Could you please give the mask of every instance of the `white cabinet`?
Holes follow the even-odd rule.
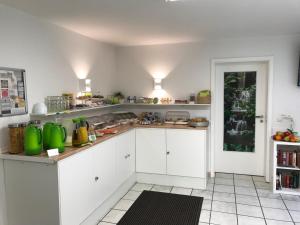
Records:
[[[170,175],[182,176],[191,177],[198,177],[205,178],[206,176],[205,167],[206,169],[206,131],[198,130],[169,129],[166,130],[167,144],[167,174]]]
[[[93,204],[95,200],[93,194],[94,193],[93,184],[94,180],[92,163],[93,159],[92,155],[92,151],[84,151],[82,152],[58,162],[58,181],[59,189],[60,211],[60,225],[78,224],[86,218],[94,209],[94,204]]]
[[[148,128],[142,129],[136,129],[136,172],[146,173],[165,174],[166,172],[166,144],[165,129],[160,129]]]
[[[115,138],[116,142],[116,176],[117,182],[119,185],[121,184],[131,176],[135,171],[135,132],[136,131],[132,130],[122,134]]]
[[[92,156],[93,158],[91,162],[93,166],[93,180],[94,184],[93,191],[93,196],[94,208],[98,207],[101,204],[105,201],[107,197],[111,195],[115,189],[116,185],[115,171],[116,169],[115,157],[116,153],[115,148],[115,143],[116,143],[115,139],[110,139],[100,144],[95,146],[92,150]]]

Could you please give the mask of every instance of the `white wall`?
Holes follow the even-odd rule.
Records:
[[[92,81],[92,87],[93,91],[100,91],[103,95],[111,94],[115,78],[115,48],[110,45],[101,43],[50,24],[42,22],[33,17],[8,7],[0,5],[0,28],[1,32],[0,39],[0,67],[6,67],[21,68],[26,69],[27,93],[30,111],[33,104],[37,102],[43,102],[45,97],[49,95],[61,95],[62,92],[77,92],[78,81],[77,76],[82,76],[89,74]],[[16,122],[22,120],[27,120],[28,116],[17,116],[19,117],[0,118],[0,151],[7,146],[7,124],[11,122]]]
[[[273,108],[273,117],[274,121],[280,114],[290,114],[296,119],[296,129],[300,130],[300,102],[297,100],[300,96],[300,87],[296,86],[299,62],[300,46],[300,36],[288,36],[286,37],[272,37],[260,38],[238,39],[230,39],[214,41],[207,41],[199,43],[132,47],[126,47],[118,48],[117,55],[117,59],[118,89],[122,91],[127,95],[149,96],[153,88],[153,80],[151,76],[155,76],[158,73],[163,73],[168,76],[163,80],[163,87],[170,96],[175,97],[184,97],[203,89],[210,89],[210,59],[217,58],[243,57],[266,56],[274,56],[274,73]]]
[[[49,95],[61,95],[62,92],[77,92],[78,82],[76,77],[89,74],[92,81],[92,87],[93,91],[100,91],[103,95],[111,94],[115,78],[115,48],[110,45],[101,43],[50,24],[40,21],[33,17],[8,7],[0,5],[0,67],[22,68],[26,70],[27,92],[29,107],[30,111],[33,104],[37,102],[43,102],[45,97]],[[9,123],[28,120],[28,115],[23,116],[19,116],[0,118],[0,152],[5,150],[8,145],[7,124]],[[2,161],[0,161],[0,225],[4,224],[4,214],[2,208],[5,207],[4,202],[2,175]]]

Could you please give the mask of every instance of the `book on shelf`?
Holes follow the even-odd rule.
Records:
[[[283,172],[279,171],[281,172],[277,172],[276,181],[276,190],[280,190],[283,188],[287,188],[298,189],[300,185],[299,183],[299,179],[300,175],[299,172]]]
[[[300,168],[300,152],[292,151],[286,151],[278,150],[277,153],[277,165],[280,166],[285,167],[298,168],[296,167]]]

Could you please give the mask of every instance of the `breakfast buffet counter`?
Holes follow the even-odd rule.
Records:
[[[207,127],[193,127],[186,125],[161,124],[142,125],[138,124],[133,124],[135,125],[122,125],[115,128],[118,132],[115,134],[106,134],[102,137],[98,137],[96,141],[94,143],[90,143],[84,146],[80,147],[66,147],[64,152],[59,154],[58,156],[48,157],[47,153],[44,151],[39,155],[32,156],[28,156],[23,153],[17,154],[4,153],[0,154],[0,159],[2,159],[22,161],[32,162],[43,163],[53,164],[58,162],[59,161],[86,150],[98,144],[117,136],[130,130],[137,128],[152,128],[173,129],[177,129],[200,130],[206,130],[209,128]]]

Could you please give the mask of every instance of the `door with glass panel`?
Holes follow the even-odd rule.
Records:
[[[216,100],[216,110],[217,116],[216,121],[216,138],[215,161],[216,172],[224,172],[257,175],[264,175],[265,163],[265,138],[266,122],[265,120],[267,88],[266,84],[267,78],[267,64],[263,63],[234,63],[217,65],[216,70],[216,82],[217,90],[215,94]]]

